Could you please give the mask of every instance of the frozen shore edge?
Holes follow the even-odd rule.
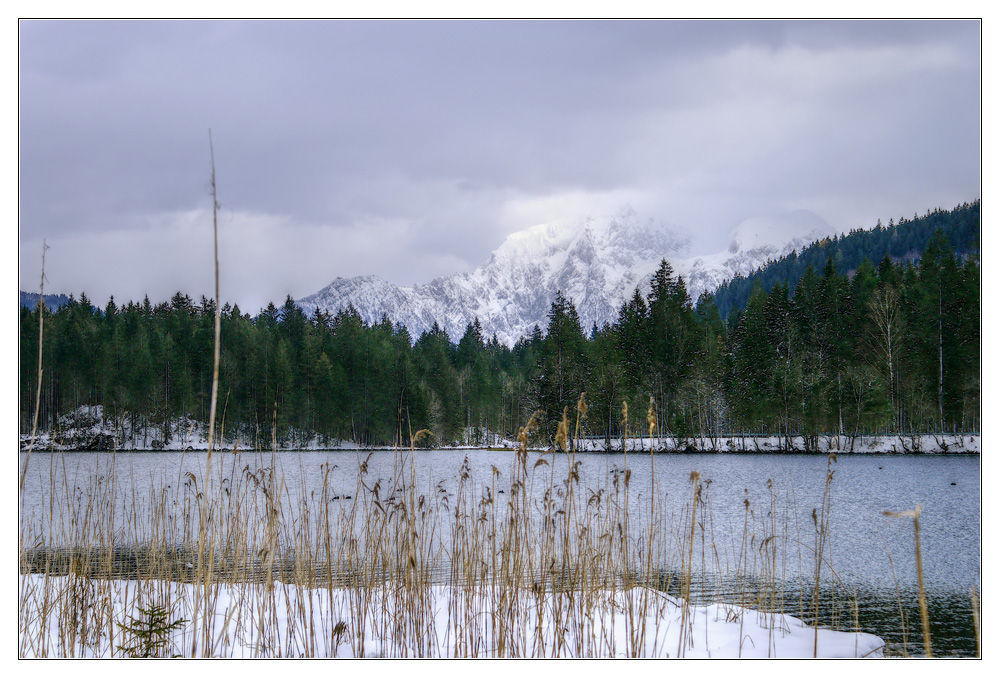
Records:
[[[752,435],[685,436],[665,435],[627,438],[623,446],[628,452],[700,453],[927,454],[981,454],[981,436],[979,432],[951,433],[931,433],[863,435],[820,434],[811,436]],[[34,442],[33,451],[204,451],[208,449],[207,423],[183,418],[171,420],[168,424],[135,428],[130,423],[127,415],[115,419],[105,418],[102,406],[81,408],[60,418],[57,430],[39,433]],[[294,431],[277,441],[277,451],[293,451],[394,450],[394,446],[364,446],[352,441],[329,438],[305,432]],[[469,429],[466,436],[467,444],[446,444],[437,448],[448,450],[515,450],[517,442],[487,431]],[[256,441],[249,435],[224,435],[216,437],[215,450],[271,451],[271,441]],[[622,453],[623,439],[591,436],[577,440],[576,452]],[[20,434],[19,449],[26,452],[32,442],[30,435]],[[552,451],[552,446],[528,446],[533,451]]]

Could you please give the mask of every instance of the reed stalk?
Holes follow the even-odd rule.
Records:
[[[922,509],[922,505],[918,504],[915,509],[901,512],[883,511],[884,515],[895,518],[908,517],[913,519],[916,566],[918,585],[918,596],[925,653],[925,656],[929,658],[933,656],[931,642],[928,610],[924,586],[922,562],[919,532],[919,519]]]
[[[829,515],[831,508],[831,501],[830,490],[834,474],[832,466],[837,460],[836,454],[832,452],[828,456],[826,476],[824,486],[824,493],[819,511],[813,510],[812,517],[816,533],[815,542],[816,546],[814,554],[815,564],[813,595],[813,617],[816,628],[814,635],[814,657],[818,656],[819,620],[819,600],[822,565],[827,546],[829,522]]]
[[[214,503],[212,499],[212,457],[214,444],[221,345],[221,318],[219,282],[218,233],[217,217],[218,207],[216,177],[212,136],[209,129],[210,160],[211,164],[210,189],[213,205],[213,266],[215,289],[213,356],[213,373],[209,414],[208,447],[203,482],[204,492],[198,496],[199,512],[199,533],[197,549],[197,568],[202,587],[195,590],[195,605],[192,615],[192,624],[195,640],[192,646],[192,656],[197,656],[199,636],[197,630],[201,624],[200,640],[203,654],[211,645],[211,618],[208,613],[207,600],[213,592],[212,583],[214,552],[205,550],[210,537],[209,533],[213,528],[212,518]]]
[[[46,241],[43,239],[42,263],[39,298],[38,304],[39,322],[38,356],[37,369],[37,383],[35,404],[32,422],[31,436],[24,464],[19,481],[19,495],[23,490],[31,455],[34,445],[38,422],[40,407],[40,398],[42,386],[43,364],[44,310],[45,253],[48,248]]]
[[[686,641],[690,641],[690,632],[689,628],[691,584],[693,563],[693,554],[698,505],[701,493],[700,474],[696,471],[691,471],[690,480],[694,487],[691,511],[691,525],[689,534],[687,559],[684,569],[684,581],[681,623],[678,646],[678,657],[683,657],[686,645]]]
[[[971,599],[971,605],[976,643],[976,656],[981,658],[981,634],[980,607],[975,585],[970,589]]]

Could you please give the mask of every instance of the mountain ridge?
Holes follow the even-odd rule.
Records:
[[[455,342],[477,317],[487,338],[495,333],[499,341],[511,346],[538,325],[544,328],[552,300],[558,290],[574,303],[584,329],[615,322],[622,303],[637,287],[647,292],[648,281],[664,258],[683,279],[693,300],[737,275],[747,275],[771,260],[837,232],[817,215],[802,210],[772,217],[757,217],[743,222],[733,230],[728,248],[714,254],[690,257],[690,239],[668,222],[642,218],[628,206],[603,219],[587,218],[571,224],[540,224],[509,235],[485,262],[472,271],[438,277],[427,283],[397,287],[376,275],[338,277],[322,289],[295,302],[309,314],[318,309],[334,314],[352,305],[367,323],[379,322],[383,316],[406,326],[414,339],[437,323]]]
[[[39,293],[27,292],[23,290],[19,290],[19,307],[33,309],[38,306],[39,297]],[[69,297],[64,294],[46,294],[43,296],[46,307],[52,310],[56,309],[69,302]]]

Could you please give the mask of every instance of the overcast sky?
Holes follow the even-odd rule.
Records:
[[[166,300],[176,291],[212,297],[209,127],[214,139],[220,218],[222,297],[255,314],[265,303],[314,293],[336,277],[375,273],[399,285],[475,268],[511,233],[539,223],[611,214],[627,203],[642,215],[668,221],[691,235],[694,254],[724,249],[729,231],[745,218],[807,208],[843,231],[981,197],[981,31],[979,22],[248,22],[20,22],[19,36],[19,286],[37,291],[43,238],[47,239],[46,291],[89,295],[95,301]]]

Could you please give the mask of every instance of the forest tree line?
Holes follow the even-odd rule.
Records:
[[[949,211],[941,209],[928,210],[923,217],[891,219],[886,227],[879,219],[874,229],[855,229],[842,237],[826,238],[767,265],[747,276],[739,276],[722,284],[712,295],[724,320],[732,310],[744,308],[755,286],[760,284],[767,293],[777,284],[784,282],[793,288],[809,265],[820,271],[830,258],[840,274],[852,274],[866,257],[870,262],[877,262],[887,255],[895,262],[918,258],[938,229],[943,231],[956,255],[963,257],[979,250],[980,216],[980,201],[965,203]]]
[[[831,255],[820,268],[807,264],[798,280],[754,284],[744,307],[733,308],[724,321],[711,294],[692,301],[681,278],[663,260],[645,296],[637,290],[621,307],[617,321],[585,332],[572,301],[557,293],[545,324],[509,347],[484,334],[477,319],[456,342],[437,326],[415,338],[387,319],[369,326],[354,309],[306,316],[289,296],[281,307],[271,304],[255,318],[228,304],[223,307],[218,419],[227,437],[238,434],[269,448],[273,435],[282,444],[294,430],[369,445],[408,445],[413,431],[431,429],[432,444],[485,443],[485,432],[511,440],[537,411],[537,443],[551,443],[565,411],[575,425],[580,394],[585,392],[586,416],[580,420],[580,434],[605,438],[609,446],[624,435],[648,435],[652,419],[658,435],[684,436],[753,433],[801,435],[980,430],[980,266],[977,249],[959,256],[947,232],[939,227],[916,259],[895,260],[887,252],[875,263],[864,256],[851,275],[839,271]],[[30,432],[35,403],[39,313],[44,313],[43,370],[39,420],[41,430],[53,430],[60,416],[84,405],[98,405],[129,428],[160,427],[167,438],[169,420],[184,416],[207,423],[212,379],[214,301],[177,294],[168,302],[92,305],[84,293],[56,309],[20,309],[20,430]]]

